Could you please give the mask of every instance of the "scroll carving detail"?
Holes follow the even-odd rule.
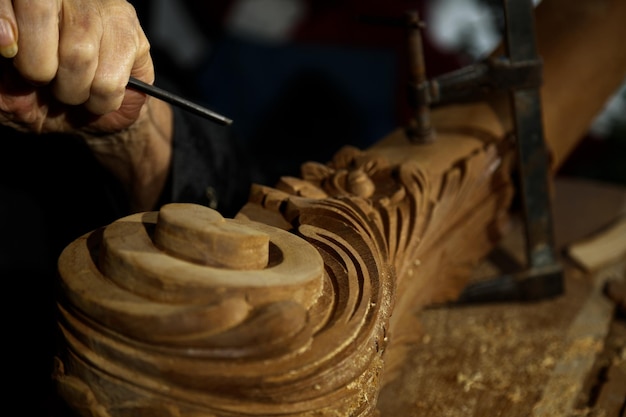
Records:
[[[283,178],[275,188],[254,186],[249,202],[236,219],[225,219],[209,208],[184,204],[165,205],[160,211],[129,216],[81,238],[68,247],[59,261],[64,298],[59,302],[60,326],[67,348],[59,362],[56,379],[67,401],[77,409],[107,416],[118,416],[158,409],[167,416],[321,415],[374,416],[386,349],[393,333],[390,320],[395,302],[409,302],[395,294],[399,289],[413,296],[421,289],[414,277],[421,256],[449,256],[433,250],[438,239],[466,217],[467,198],[491,198],[500,157],[494,146],[486,146],[465,160],[454,163],[441,179],[434,181],[415,163],[392,164],[387,158],[348,147],[341,150],[329,164],[305,163],[302,178]],[[506,198],[497,207],[506,208]]]

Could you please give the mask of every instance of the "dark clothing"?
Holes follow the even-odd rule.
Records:
[[[3,147],[0,157],[0,229],[5,239],[0,240],[0,271],[12,268],[38,270],[48,270],[65,245],[81,235],[129,213],[128,201],[121,186],[111,174],[100,166],[85,145],[73,137],[65,135],[23,135],[6,128],[0,128],[0,136]],[[170,202],[192,202],[214,207],[227,217],[232,217],[246,201],[249,188],[249,163],[229,129],[201,119],[175,108],[172,170],[159,204]]]
[[[86,146],[76,138],[65,135],[25,135],[6,128],[0,128],[0,140],[3,147],[0,157],[0,273],[4,292],[3,315],[7,324],[3,332],[5,360],[11,362],[13,375],[9,380],[13,388],[29,398],[28,407],[44,407],[31,415],[50,415],[45,397],[51,398],[51,383],[50,374],[54,349],[56,264],[59,254],[67,244],[84,234],[129,214],[129,204],[123,189],[113,176],[99,165]],[[227,217],[232,217],[247,200],[249,189],[248,161],[228,129],[175,109],[175,119],[172,168],[159,204],[170,202],[192,202],[214,207]]]

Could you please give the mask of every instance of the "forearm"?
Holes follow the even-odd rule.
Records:
[[[62,0],[51,2],[32,2],[25,0],[0,0],[0,17],[9,27],[0,36],[0,123],[25,133],[47,134],[53,133],[82,137],[100,163],[111,172],[126,187],[132,210],[144,210],[153,208],[167,179],[171,156],[172,126],[172,111],[167,105],[156,100],[146,100],[145,94],[126,88],[130,76],[147,83],[154,82],[154,71],[149,44],[132,5],[125,0]]]
[[[154,99],[148,99],[137,121],[128,128],[114,134],[93,136],[81,135],[99,162],[115,176],[124,186],[128,194],[131,210],[135,212],[153,210],[165,185],[170,170],[172,153],[173,119],[172,109],[164,102]]]

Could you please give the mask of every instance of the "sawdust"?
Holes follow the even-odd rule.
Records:
[[[541,397],[544,383],[550,376],[555,365],[564,354],[577,355],[595,352],[600,348],[594,340],[582,339],[566,347],[562,336],[578,310],[588,288],[584,280],[575,280],[568,284],[568,295],[551,300],[527,304],[513,303],[425,310],[420,314],[421,342],[411,350],[401,376],[384,388],[378,401],[382,417],[400,416],[404,417],[431,416],[435,417],[500,416],[510,417],[531,415],[533,406]]]

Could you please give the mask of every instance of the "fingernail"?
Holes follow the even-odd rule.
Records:
[[[18,48],[14,31],[12,26],[10,22],[6,19],[0,18],[0,55],[6,58],[13,58],[17,54]]]

